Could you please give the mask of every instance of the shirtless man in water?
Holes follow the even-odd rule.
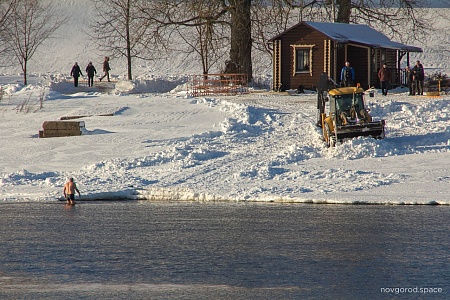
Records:
[[[75,204],[75,191],[77,192],[79,196],[81,196],[79,191],[76,185],[73,181],[73,178],[69,178],[69,181],[65,184],[63,193],[66,200],[67,200],[67,204]]]

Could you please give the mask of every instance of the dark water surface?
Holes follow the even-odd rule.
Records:
[[[68,208],[63,204],[24,203],[0,204],[0,299],[450,299],[450,210],[448,206],[376,206],[213,203],[159,203],[130,201],[126,202],[83,202]]]

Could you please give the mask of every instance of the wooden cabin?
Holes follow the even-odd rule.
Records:
[[[366,25],[337,23],[301,22],[268,41],[273,51],[273,90],[281,90],[296,89],[301,86],[315,89],[320,76],[324,72],[339,84],[341,70],[348,60],[355,71],[355,82],[360,83],[362,88],[376,87],[380,85],[377,74],[383,63],[387,63],[392,75],[391,85],[395,87],[404,84],[404,76],[402,76],[401,61],[406,57],[406,62],[409,66],[409,52],[422,52],[421,48],[391,41],[388,37]]]

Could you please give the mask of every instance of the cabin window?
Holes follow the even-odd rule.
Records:
[[[315,45],[290,45],[293,49],[293,59],[294,57],[293,66],[293,76],[300,73],[309,73],[312,77],[312,60],[313,62],[312,55],[312,50],[314,46]]]
[[[309,56],[309,49],[296,49],[296,72],[309,72],[310,67],[309,64],[310,61]]]

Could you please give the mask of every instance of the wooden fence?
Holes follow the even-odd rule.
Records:
[[[193,96],[212,95],[216,95],[221,94],[228,95],[245,94],[249,92],[248,87],[248,80],[247,74],[205,74],[201,75],[191,75],[190,78],[191,88]]]

